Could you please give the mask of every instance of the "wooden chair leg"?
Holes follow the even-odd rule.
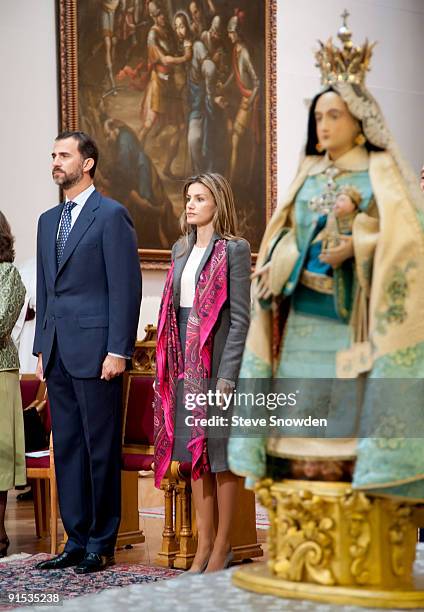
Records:
[[[168,567],[173,567],[174,561],[178,548],[174,526],[174,518],[173,514],[175,494],[175,480],[164,478],[161,484],[161,488],[164,492],[164,498],[165,513],[164,528],[162,536],[162,545],[161,550],[158,554],[158,559],[157,561],[160,565]]]
[[[58,518],[58,509],[57,488],[56,479],[54,475],[50,480],[50,526],[51,548],[51,554],[56,554],[57,548],[57,540]]]
[[[129,545],[133,545],[145,542],[145,536],[140,528],[139,523],[138,496],[138,472],[121,470],[121,520],[116,543],[116,548],[122,548]]]
[[[67,531],[64,531],[63,538],[61,542],[59,543],[58,552],[58,553],[62,553],[68,540],[68,536],[66,532]]]
[[[176,495],[180,501],[177,507],[180,513],[181,527],[179,535],[179,551],[175,557],[174,568],[187,569],[191,567],[197,547],[197,543],[193,535],[191,516],[191,488],[188,482],[184,480],[179,480],[176,485]]]
[[[34,509],[36,533],[37,537],[44,538],[49,535],[50,507],[50,499],[48,483],[46,479],[36,478],[32,480],[32,485],[34,504]]]

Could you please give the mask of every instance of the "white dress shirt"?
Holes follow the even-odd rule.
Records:
[[[86,202],[90,196],[95,190],[94,184],[92,184],[71,200],[76,204],[71,211],[71,228],[73,227]],[[60,222],[58,230],[57,237],[59,236],[60,227],[61,223]],[[69,199],[66,195],[65,202],[69,202]]]

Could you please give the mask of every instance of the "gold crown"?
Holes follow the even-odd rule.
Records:
[[[323,85],[329,85],[341,82],[360,84],[364,82],[366,73],[369,69],[370,61],[375,42],[370,44],[367,39],[361,47],[355,47],[352,42],[352,33],[346,23],[349,14],[346,9],[341,16],[343,20],[343,24],[339,29],[337,35],[343,44],[343,48],[334,47],[331,36],[325,44],[319,41],[320,49],[314,54],[317,61],[316,66],[320,68],[321,74],[321,81]]]

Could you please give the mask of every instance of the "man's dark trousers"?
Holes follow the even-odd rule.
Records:
[[[96,378],[83,379],[70,377],[61,359],[56,340],[47,375],[47,384],[50,401],[57,482],[61,516],[68,538],[65,548],[67,552],[79,550],[101,554],[113,554],[121,516],[121,428],[122,376],[107,381]]]

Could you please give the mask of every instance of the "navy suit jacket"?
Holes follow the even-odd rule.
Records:
[[[133,352],[137,331],[141,298],[141,274],[137,249],[137,239],[130,216],[122,205],[94,191],[86,201],[69,235],[59,268],[56,262],[56,238],[63,207],[63,203],[42,214],[38,223],[37,246],[37,289],[36,330],[33,351],[35,355],[42,352],[44,372],[48,366],[56,336],[61,359],[70,375],[77,378],[94,378],[100,376],[103,361],[107,353],[115,353],[130,358]]]

